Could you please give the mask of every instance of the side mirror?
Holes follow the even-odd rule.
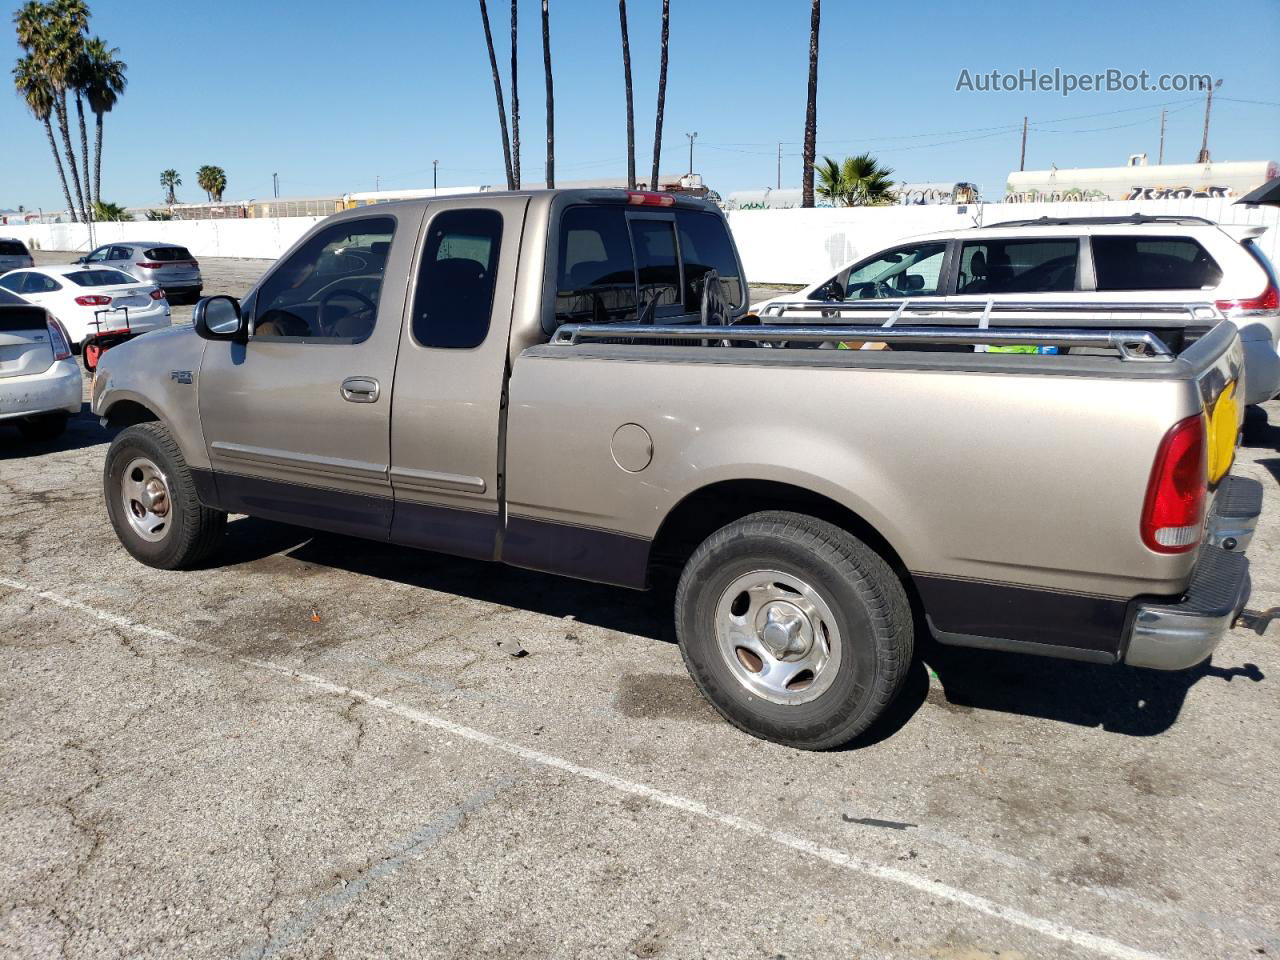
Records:
[[[229,296],[219,295],[200,299],[193,310],[193,325],[198,335],[209,340],[235,340],[244,341],[247,337],[247,324],[241,314],[239,301]]]
[[[87,256],[83,256],[74,261],[77,265],[82,265],[86,264],[88,260]]]

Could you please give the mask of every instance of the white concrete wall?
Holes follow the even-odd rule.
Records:
[[[827,278],[844,264],[907,238],[939,230],[961,229],[982,222],[989,225],[1009,220],[1070,216],[1120,216],[1132,214],[1173,214],[1198,216],[1225,223],[1261,224],[1271,227],[1257,242],[1275,264],[1280,265],[1280,209],[1273,207],[1242,207],[1223,199],[1191,199],[1183,200],[1081,202],[947,206],[907,206],[730,211],[727,216],[751,283],[784,283],[807,284]]]
[[[284,218],[159,221],[142,221],[94,224],[96,244],[125,240],[170,242],[186,246],[195,257],[277,258],[322,217],[291,217]],[[0,227],[0,234],[17,237],[33,248],[83,253],[91,249],[87,226],[82,224],[38,224]]]
[[[1258,242],[1274,263],[1280,264],[1280,209],[1273,207],[1241,207],[1229,200],[1193,199],[1183,200],[971,205],[965,206],[907,206],[731,211],[728,217],[750,282],[807,284],[828,277],[843,264],[906,238],[935,231],[1045,216],[1127,215],[1132,213],[1197,215],[1221,222],[1262,224],[1271,227]],[[183,244],[197,257],[276,258],[322,217],[108,223],[95,224],[97,244],[121,240],[152,240]],[[38,249],[83,252],[90,248],[86,226],[75,223],[0,227],[0,234],[16,236]]]

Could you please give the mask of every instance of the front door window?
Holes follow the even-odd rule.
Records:
[[[946,246],[945,242],[934,242],[895,249],[855,266],[851,271],[845,284],[845,300],[856,300],[913,297],[936,295],[939,289]]]

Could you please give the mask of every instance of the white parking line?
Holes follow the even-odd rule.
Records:
[[[1165,960],[1160,955],[1050,919],[1043,918],[964,890],[898,868],[866,861],[839,850],[710,807],[701,802],[495,737],[482,731],[319,676],[237,654],[211,644],[191,640],[0,575],[0,584],[137,634],[181,646],[197,649],[265,671],[286,677],[317,690],[357,700],[418,725],[429,727],[519,758],[531,764],[552,769],[660,804],[793,850],[845,870],[908,887],[926,895],[951,902],[1049,938],[1080,947],[1117,960]]]

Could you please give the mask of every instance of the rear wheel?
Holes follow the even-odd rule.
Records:
[[[60,436],[65,432],[68,421],[68,415],[64,413],[55,413],[31,417],[18,422],[18,428],[24,439],[35,442],[52,440]]]
[[[730,722],[752,735],[802,749],[826,749],[844,744],[866,730],[891,703],[906,676],[912,653],[913,633],[911,613],[903,586],[883,558],[847,531],[815,518],[786,511],[751,515],[717,531],[697,549],[682,573],[676,596],[676,630],[686,665],[704,695]]]
[[[163,569],[185,569],[199,564],[217,548],[225,528],[226,514],[203,505],[197,497],[194,481],[177,445],[165,427],[158,423],[150,422],[129,427],[116,436],[109,449],[104,470],[104,492],[110,520],[123,546],[140,562]]]

